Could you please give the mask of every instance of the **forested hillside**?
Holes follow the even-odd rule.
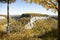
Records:
[[[1,22],[0,22],[0,39],[2,39],[2,40],[57,40],[57,36],[59,35],[57,33],[58,33],[58,28],[57,27],[58,27],[58,21],[49,16],[50,16],[45,14],[45,15],[44,14],[35,14],[35,13],[32,13],[32,14],[28,13],[27,14],[26,13],[19,16],[10,16],[9,23],[10,24],[9,27],[7,28],[7,25],[6,24],[8,23],[6,21],[8,20],[4,19],[2,20],[0,19]],[[7,30],[7,31],[4,31],[4,30]],[[32,20],[33,22],[30,21]],[[33,24],[33,26],[31,26]],[[27,29],[28,26],[28,29]],[[33,20],[32,19],[33,19]],[[34,21],[35,20],[35,21]],[[4,25],[5,25],[5,26]],[[31,27],[31,28],[30,27]],[[30,29],[29,29],[30,28]],[[2,33],[3,33],[3,34]]]

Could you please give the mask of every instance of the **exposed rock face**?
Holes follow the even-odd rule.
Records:
[[[33,25],[34,22],[38,20],[46,20],[50,18],[48,17],[42,17],[44,16],[39,17],[35,16],[37,17],[31,17],[30,22],[29,21],[27,25],[26,23],[26,28],[28,29],[32,29]]]
[[[0,16],[0,20],[3,19],[7,19],[3,16]]]

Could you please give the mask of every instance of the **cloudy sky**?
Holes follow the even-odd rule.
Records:
[[[43,14],[54,15],[58,15],[58,12],[54,13],[53,14],[52,10],[48,10],[48,11],[43,7],[40,5],[33,3],[32,4],[26,3],[21,0],[16,0],[16,2],[11,4],[10,3],[9,11],[10,15],[20,15],[24,13],[38,13]],[[7,4],[0,3],[0,16],[2,14],[7,15]]]

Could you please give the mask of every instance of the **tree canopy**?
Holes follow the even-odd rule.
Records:
[[[58,9],[58,2],[57,1],[59,0],[23,0],[27,3],[31,3],[29,4],[35,3],[41,5],[47,9],[48,10],[49,9],[53,9],[53,10],[55,13]]]
[[[16,0],[0,0],[0,2],[5,3],[7,3],[9,1],[9,3],[15,2]]]

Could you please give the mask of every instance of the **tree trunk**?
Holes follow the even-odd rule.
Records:
[[[7,5],[7,29],[8,29],[9,23],[9,0],[8,0]],[[7,30],[7,31],[8,31],[8,30]]]

